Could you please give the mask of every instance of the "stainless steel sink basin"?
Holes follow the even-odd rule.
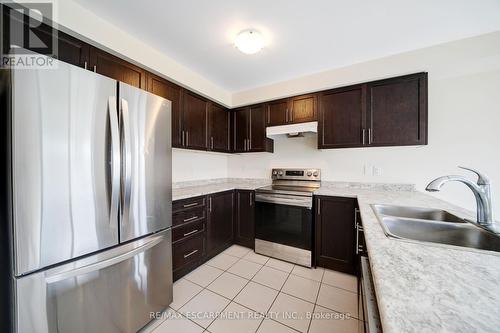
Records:
[[[398,206],[388,205],[373,205],[375,212],[381,215],[385,215],[406,218],[429,220],[445,222],[462,223],[467,222],[463,219],[446,211],[438,209],[415,207]]]
[[[373,208],[387,236],[396,238],[435,243],[500,252],[500,237],[497,235],[443,210],[423,208],[383,205],[372,205]]]

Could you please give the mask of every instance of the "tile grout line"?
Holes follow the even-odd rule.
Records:
[[[200,285],[195,282],[191,281],[187,278],[186,280],[202,288],[199,292],[187,301],[183,306],[179,308],[179,310],[193,299],[198,295],[204,290],[206,290],[215,294],[219,296],[229,300],[228,298],[224,296],[214,292],[208,289],[207,287],[217,279],[225,272],[240,260],[237,260],[236,262],[231,265],[225,270],[220,269],[220,268],[209,265],[208,266],[212,268],[215,268],[222,271],[222,273],[220,274],[205,287]],[[180,314],[180,315],[203,329],[203,332],[208,331],[208,327],[219,317],[217,316],[208,324],[207,328],[204,327],[194,321],[190,319],[185,316],[179,311],[173,310],[175,311]],[[229,303],[224,309],[220,312],[224,311],[231,302],[231,299]],[[231,256],[241,259],[243,259],[235,256]],[[236,275],[229,272],[227,273],[229,274]],[[207,264],[208,263],[204,263],[203,265]],[[222,254],[223,252],[219,253]],[[181,277],[184,278],[186,277]]]
[[[323,273],[322,274],[320,283],[314,304],[312,315],[313,316],[315,312],[317,305],[317,299],[318,301],[320,290],[321,292],[321,287],[323,283],[323,278],[325,273],[325,269],[323,269]],[[306,332],[309,333],[311,326],[313,318],[311,318],[311,321],[310,321]]]
[[[236,302],[234,302],[234,300],[241,292],[252,280],[250,278],[245,285],[243,287],[230,301],[220,312],[221,313],[233,302],[248,309],[250,309],[249,308]],[[238,262],[243,259],[244,261],[243,257],[237,257],[240,259],[237,261],[229,267],[223,272],[228,272],[226,273],[233,275],[243,278],[237,275],[227,271]],[[218,318],[218,316],[215,317],[213,321],[209,324],[205,330],[209,332],[208,329]],[[265,265],[264,263],[252,277],[253,278]],[[220,295],[214,292],[215,294],[216,294],[227,299],[229,299],[228,298],[222,295]],[[260,326],[263,320],[262,320],[258,327],[257,328],[256,332]],[[251,250],[244,255],[245,257]],[[266,261],[266,264],[269,259],[269,257]],[[208,290],[212,292],[211,290],[207,289]]]

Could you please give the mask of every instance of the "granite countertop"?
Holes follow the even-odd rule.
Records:
[[[173,201],[178,200],[225,191],[237,189],[246,190],[251,190],[271,184],[271,179],[235,179],[229,178],[227,179],[222,179],[206,180],[175,183],[173,185],[172,193]]]
[[[459,216],[473,218],[470,212],[466,210],[424,193],[415,191],[413,185],[376,184],[323,182],[321,188],[314,195],[336,196],[357,198],[360,210],[381,320],[384,332],[498,332],[500,325],[500,252],[483,251],[387,238],[370,204],[388,204],[438,208],[447,210]],[[253,189],[270,184],[267,180],[230,179],[196,184],[179,184],[173,189],[174,200],[232,189]]]
[[[382,325],[385,332],[499,332],[500,324],[500,253],[409,241],[387,238],[370,204],[388,204],[438,208],[447,210],[461,217],[474,218],[470,212],[427,194],[416,191],[406,191],[404,187],[397,187],[391,190],[382,186],[375,189],[331,186],[322,186],[316,194],[333,196],[356,197],[359,205]]]

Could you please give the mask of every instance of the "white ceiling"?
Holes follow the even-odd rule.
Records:
[[[493,31],[500,30],[500,0],[284,0],[177,0],[141,0],[75,0],[83,6],[125,31],[152,45],[170,57],[230,92],[235,92],[390,55]],[[258,54],[246,55],[238,51],[231,43],[238,32],[248,28],[254,28],[260,31],[268,41],[268,45]]]

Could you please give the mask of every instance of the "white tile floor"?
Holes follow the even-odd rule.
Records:
[[[356,277],[320,268],[311,269],[256,254],[251,249],[234,245],[184,277],[174,283],[174,300],[162,318],[155,320],[143,331],[151,333],[201,332],[220,333],[288,333],[357,332],[362,323],[358,320],[357,287]]]

